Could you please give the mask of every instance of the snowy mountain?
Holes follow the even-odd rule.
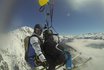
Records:
[[[104,32],[100,33],[89,33],[77,35],[68,35],[64,37],[75,39],[92,39],[96,40],[97,39],[104,40]]]
[[[27,65],[24,59],[25,50],[24,49],[24,38],[27,36],[32,34],[33,30],[32,28],[26,27],[22,27],[22,28],[14,30],[15,31],[12,31],[6,35],[6,38],[8,39],[5,39],[9,41],[5,42],[7,44],[3,44],[0,48],[0,70],[30,70],[29,66]]]
[[[78,58],[73,61],[74,62],[80,63],[85,59],[86,59],[90,57],[92,57],[92,60],[90,61],[86,64],[78,68],[74,69],[75,70],[104,70],[104,63],[102,62],[104,58],[104,43],[103,45],[104,41],[104,33],[89,33],[87,34],[77,35],[71,36],[73,35],[65,36],[60,36],[61,43],[62,42],[66,42],[66,44],[71,46],[77,50],[77,52],[81,52],[83,54]],[[25,50],[24,47],[24,38],[27,36],[31,35],[33,31],[33,29],[29,27],[25,26],[25,27],[20,28],[10,32],[4,35],[0,38],[2,41],[0,43],[0,70],[31,70],[30,67],[29,67],[24,59]],[[62,68],[58,69],[61,70],[62,70]],[[87,38],[88,36],[88,40]]]

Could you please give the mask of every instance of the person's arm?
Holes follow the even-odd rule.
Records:
[[[39,55],[39,58],[41,61],[42,62],[46,61],[45,57],[42,52],[40,46],[39,41],[38,43],[38,38],[36,37],[31,37],[30,40],[30,44],[31,42],[33,49],[34,47],[35,52],[37,55],[38,57]]]

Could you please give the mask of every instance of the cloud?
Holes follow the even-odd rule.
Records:
[[[104,6],[104,0],[67,0],[69,3],[70,7],[74,10],[79,11],[83,9],[84,8],[88,8],[86,9],[90,8],[89,9],[96,7],[100,7],[103,8]]]
[[[79,10],[83,7],[86,6],[86,3],[87,5],[89,1],[87,0],[69,0],[69,2],[71,6],[74,10]]]
[[[104,17],[104,0],[67,0],[67,5],[68,5],[70,10],[81,13],[85,15],[87,15],[93,17],[100,17],[98,18],[103,19]]]

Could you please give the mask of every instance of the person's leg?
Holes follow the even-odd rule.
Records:
[[[34,70],[36,66],[35,61],[34,63],[34,58],[30,57],[32,58],[28,58],[28,63],[32,70]]]
[[[65,52],[66,56],[66,68],[67,70],[71,70],[72,68],[72,58],[70,53],[69,52]]]
[[[34,59],[36,56],[35,51],[32,46],[33,45],[29,44],[27,55],[27,62],[28,64],[31,68],[33,70],[36,68],[35,59]]]

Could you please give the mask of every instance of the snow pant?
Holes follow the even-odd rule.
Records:
[[[27,62],[31,68],[31,69],[35,69],[36,65],[35,62],[34,57],[29,57]]]
[[[72,57],[70,53],[65,51],[66,63],[66,69],[71,69],[72,67]]]
[[[35,51],[30,43],[28,48],[27,55],[27,60],[26,60],[29,65],[32,69],[35,69],[36,65],[35,60],[36,55]]]

